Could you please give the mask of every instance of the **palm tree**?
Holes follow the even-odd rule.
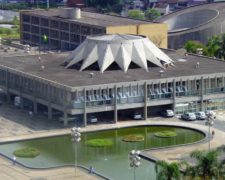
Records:
[[[220,44],[219,42],[220,49],[219,47],[218,54],[219,58],[223,59],[222,58],[225,60],[225,34],[224,34],[220,36],[220,42],[219,40]]]
[[[225,169],[224,171],[225,166],[224,162],[220,162],[218,156],[218,151],[216,150],[212,150],[210,151],[195,151],[191,153],[190,157],[196,160],[196,165],[187,167],[185,171],[185,175],[194,178],[199,178],[204,180],[219,179],[224,179],[225,175]]]
[[[155,165],[155,169],[157,176],[157,180],[179,180],[181,177],[180,169],[178,168],[180,168],[180,164],[174,162],[172,163],[168,163],[165,161],[157,161]]]
[[[215,57],[213,56],[218,57],[218,52],[220,48],[220,40],[219,36],[212,36],[209,40],[207,44],[207,45],[208,56]]]

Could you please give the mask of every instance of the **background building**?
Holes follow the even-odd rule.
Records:
[[[214,35],[218,35],[225,32],[225,1],[220,3],[214,3],[196,6],[187,8],[167,15],[162,17],[157,20],[157,22],[164,23],[168,24],[168,43],[169,41],[168,48],[175,49],[182,48],[186,42],[190,40],[194,40],[199,41],[205,44],[207,43],[209,38],[210,38]]]
[[[153,23],[146,21],[137,20],[115,16],[112,16],[94,13],[86,12],[82,12],[80,13],[79,9],[67,8],[57,8],[59,9],[39,10],[21,11],[20,15],[21,25],[21,42],[24,44],[29,44],[35,46],[40,46],[51,49],[59,49],[66,50],[75,48],[84,41],[87,35],[106,34],[112,34],[116,33],[123,34],[132,34],[145,35],[151,39],[154,43],[163,48],[167,48],[167,25],[162,23]],[[48,41],[46,41],[42,38],[45,34],[48,38]]]

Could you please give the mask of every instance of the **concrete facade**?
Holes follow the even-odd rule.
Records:
[[[118,121],[119,117],[118,113],[140,108],[146,120],[149,115],[156,113],[164,108],[172,109],[178,114],[189,111],[194,112],[209,109],[225,109],[225,79],[224,62],[217,60],[199,56],[185,55],[186,62],[175,61],[175,67],[167,70],[160,75],[158,67],[150,68],[152,72],[146,72],[140,69],[130,69],[126,74],[120,70],[105,72],[104,74],[96,72],[94,76],[90,77],[89,73],[94,71],[87,71],[81,72],[74,69],[65,69],[62,65],[62,59],[57,60],[57,54],[42,57],[42,63],[47,69],[42,71],[36,60],[38,56],[23,57],[1,58],[0,73],[0,86],[6,93],[9,100],[17,96],[21,97],[21,108],[26,105],[26,101],[29,100],[34,113],[38,113],[39,109],[36,107],[42,105],[47,107],[48,118],[51,119],[56,110],[62,112],[65,127],[74,116],[82,116],[83,126],[88,125],[88,115],[94,113],[113,112],[114,116],[114,123]],[[167,51],[167,53],[170,57],[174,57],[176,53]],[[200,62],[200,66],[196,68],[196,62]]]

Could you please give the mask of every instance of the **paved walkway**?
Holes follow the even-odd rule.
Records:
[[[186,159],[192,151],[197,150],[208,150],[209,148],[209,142],[207,137],[205,140],[205,141],[198,143],[176,147],[159,149],[157,150],[150,150],[144,151],[144,153],[143,154],[149,157],[153,157],[156,160],[164,160],[170,162],[175,161],[179,161],[183,159]],[[215,134],[213,138],[210,141],[210,147],[211,149],[216,148],[224,144],[225,134],[225,132],[219,130],[214,128],[211,128],[211,133],[213,129],[215,133]],[[185,127],[190,127],[198,129],[203,131],[208,132],[208,127],[201,125],[197,124],[193,124],[181,123],[181,122],[176,125],[181,125]],[[174,124],[172,123],[166,123],[169,124]]]
[[[75,169],[72,167],[57,168],[53,169],[43,170],[33,170],[22,167],[17,165],[13,165],[12,163],[7,160],[3,158],[0,158],[0,179],[3,180],[72,180],[76,179],[83,180],[97,180],[101,179],[101,178],[92,174],[87,173],[85,170],[78,168],[75,177]]]

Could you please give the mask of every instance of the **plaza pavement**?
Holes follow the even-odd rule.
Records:
[[[42,116],[34,117],[30,118],[27,111],[16,109],[11,105],[4,105],[0,107],[0,143],[17,141],[20,140],[38,138],[45,137],[68,134],[70,133],[70,127],[67,128],[63,128],[63,125],[55,120],[47,120],[47,117]],[[56,179],[74,179],[74,168],[57,168],[49,170],[36,170],[26,169],[22,167],[14,166],[7,160],[0,158],[0,173],[2,177],[7,180],[16,179],[20,180],[27,179],[40,180],[49,179],[47,180]],[[106,124],[90,125],[85,128],[81,128],[81,132],[92,131],[103,129],[111,129],[131,126],[138,125],[177,125],[199,129],[207,133],[208,128],[202,124],[189,122],[183,122],[176,118],[165,119],[163,118],[152,118],[146,121],[122,121],[115,124]],[[151,150],[143,151],[143,154],[149,157],[153,157],[158,160],[176,161],[181,159],[185,157],[192,151],[197,149],[200,150],[204,150],[208,149],[208,143],[206,140],[203,142],[191,145],[187,145],[178,147],[169,148],[158,150]],[[211,148],[214,148],[224,144],[225,134],[225,127],[222,131],[215,128],[211,128],[215,131],[215,135],[211,142]],[[81,169],[80,169],[78,175],[80,177],[75,179],[99,179],[99,178]],[[219,121],[225,121],[225,111],[218,111],[218,117]]]
[[[76,180],[74,179],[81,180],[97,180],[101,179],[101,178],[92,174],[87,173],[85,170],[78,168],[76,173],[75,175],[75,171],[74,167],[66,167],[50,169],[42,170],[33,170],[22,167],[18,165],[19,164],[14,165],[9,161],[1,157],[0,160],[0,179],[3,180]]]

